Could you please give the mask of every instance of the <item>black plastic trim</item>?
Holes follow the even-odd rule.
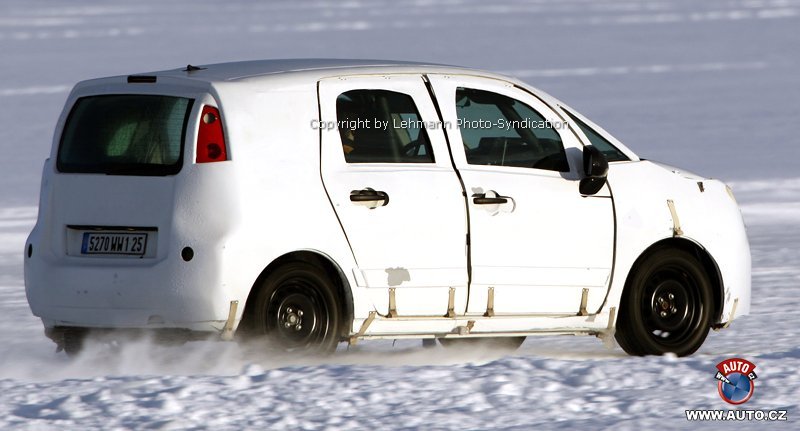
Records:
[[[157,82],[157,78],[156,76],[144,75],[129,75],[127,78],[127,82],[130,83],[155,83]]]
[[[362,190],[353,190],[350,195],[350,202],[364,202],[379,201],[383,201],[382,206],[386,206],[389,202],[389,198],[388,194],[382,191],[377,191],[370,189],[366,189]]]
[[[496,197],[475,196],[473,199],[473,203],[477,205],[503,204],[507,203],[508,199],[505,197]]]

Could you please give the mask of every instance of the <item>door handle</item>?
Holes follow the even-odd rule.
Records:
[[[379,206],[384,206],[388,205],[389,197],[387,193],[382,191],[377,191],[370,188],[359,190],[355,190],[351,191],[350,196],[350,201],[355,203],[376,202],[383,202]]]
[[[509,198],[500,196],[494,197],[486,197],[485,192],[480,194],[475,194],[471,197],[473,197],[473,203],[477,205],[507,204]]]

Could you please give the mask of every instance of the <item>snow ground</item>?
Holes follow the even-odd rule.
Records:
[[[395,429],[556,429],[743,428],[797,428],[800,379],[797,375],[800,267],[800,176],[797,172],[800,67],[800,0],[639,1],[635,0],[522,0],[488,4],[476,1],[219,2],[139,0],[135,3],[90,1],[6,0],[0,6],[0,101],[8,107],[0,118],[0,325],[0,429],[358,429],[376,427]],[[422,60],[479,67],[513,74],[561,98],[612,132],[641,155],[731,182],[746,218],[753,256],[753,314],[736,321],[730,329],[712,334],[698,353],[690,358],[630,358],[592,338],[548,337],[529,339],[516,354],[425,349],[413,342],[368,342],[328,359],[298,363],[286,358],[264,357],[230,343],[197,342],[178,348],[135,342],[115,354],[99,348],[73,361],[55,352],[25,302],[21,265],[23,242],[35,218],[40,167],[50,148],[52,129],[71,84],[81,79],[221,61],[285,57],[350,57]],[[729,407],[716,395],[714,364],[732,355],[747,358],[759,367],[755,394],[747,409],[788,409],[790,423],[688,423],[684,409]]]

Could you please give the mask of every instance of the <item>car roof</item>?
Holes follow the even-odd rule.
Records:
[[[279,74],[289,74],[304,75],[308,78],[315,78],[319,79],[329,76],[352,74],[397,73],[464,73],[479,74],[483,76],[507,78],[488,72],[462,67],[432,63],[388,60],[362,59],[301,58],[295,59],[277,59],[244,61],[187,66],[182,68],[143,73],[140,75],[151,75],[193,79],[210,82],[249,80],[257,80],[261,77],[265,78]]]
[[[75,99],[85,92],[106,92],[116,84],[130,83],[132,75],[164,77],[173,82],[193,83],[200,86],[223,84],[227,82],[246,82],[258,85],[266,85],[273,80],[280,81],[284,86],[287,82],[309,84],[328,78],[352,75],[411,74],[432,74],[469,75],[501,80],[521,87],[534,92],[536,96],[552,106],[559,105],[573,112],[577,112],[549,94],[518,79],[489,71],[465,67],[423,62],[369,59],[301,58],[242,61],[196,65],[189,65],[174,69],[92,79],[80,82],[74,88],[70,98]],[[636,157],[634,153],[614,138],[612,142],[629,156]],[[600,128],[585,117],[581,117],[594,127]]]

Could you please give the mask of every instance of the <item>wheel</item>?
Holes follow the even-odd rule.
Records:
[[[517,337],[491,337],[469,338],[438,338],[439,343],[446,348],[481,349],[497,350],[511,352],[515,351],[522,345],[526,338],[524,335]]]
[[[432,338],[424,338],[426,339],[422,339],[422,346],[427,349],[432,348],[436,346],[436,340]]]
[[[269,347],[288,352],[302,352],[316,354],[322,354],[334,352],[340,339],[341,308],[333,286],[326,273],[317,267],[301,262],[296,262],[283,265],[271,273],[260,286],[250,318],[248,335],[266,337]]]
[[[711,321],[713,295],[709,278],[700,264],[692,254],[678,249],[663,249],[652,254],[644,259],[626,285],[621,302],[615,337],[622,348],[631,355],[659,355],[670,352],[680,356],[690,355],[700,347],[709,332]]]
[[[79,328],[68,328],[63,330],[62,339],[63,344],[61,346],[67,355],[71,358],[78,356],[82,352],[90,331]]]

